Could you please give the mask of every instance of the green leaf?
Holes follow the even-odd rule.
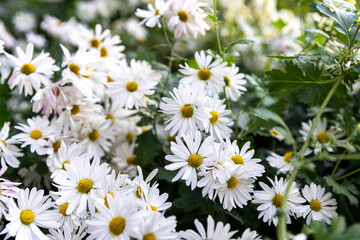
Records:
[[[255,42],[253,40],[245,39],[240,39],[235,41],[234,41],[230,43],[224,48],[224,52],[228,51],[230,49],[234,46],[238,44],[251,44]]]
[[[323,178],[325,179],[327,184],[332,187],[333,191],[338,194],[345,195],[348,199],[351,205],[359,206],[358,205],[358,200],[353,194],[359,195],[357,194],[359,193],[356,189],[352,184],[348,183],[343,184],[341,185],[338,183],[334,181],[334,179],[329,176],[327,176]]]
[[[146,165],[150,163],[154,160],[156,151],[157,151],[159,147],[159,143],[157,139],[153,134],[151,131],[146,131],[138,136],[136,140],[137,145],[138,145],[135,150],[135,153],[137,161],[141,166],[143,164]]]
[[[210,14],[208,14],[208,16],[210,19],[211,20],[212,20],[214,24],[216,23],[220,23],[221,22],[217,17]]]
[[[202,198],[201,191],[199,190],[195,191],[188,192],[184,194],[179,198],[177,198],[173,201],[173,205],[178,208],[184,209],[185,212],[188,212],[200,207],[202,203]]]
[[[280,30],[283,28],[288,24],[286,23],[281,19],[277,19],[279,20],[273,22],[273,25]]]
[[[285,61],[283,71],[277,69],[266,72],[266,82],[272,92],[282,96],[287,100],[297,100],[304,103],[314,105],[320,104],[326,95],[334,80],[327,80],[331,78],[323,69],[317,57],[301,56],[302,57],[297,57],[293,60]]]

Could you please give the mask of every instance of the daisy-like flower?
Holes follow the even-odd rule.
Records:
[[[52,173],[52,178],[54,178],[57,174],[61,172],[61,170],[66,170],[64,164],[69,164],[72,160],[76,159],[82,155],[82,152],[78,144],[75,143],[67,145],[64,141],[60,141],[60,146],[58,150],[58,154],[52,159],[50,159],[54,161],[47,161],[47,165]]]
[[[13,18],[13,23],[15,27],[15,29],[22,32],[26,32],[30,31],[35,27],[36,23],[36,19],[33,13],[27,12],[17,12]]]
[[[156,212],[152,212],[145,216],[143,221],[140,225],[138,231],[136,231],[136,239],[150,240],[154,239],[159,240],[166,240],[171,239],[175,240],[179,238],[175,228],[177,224],[175,216],[173,216],[166,218],[160,213]]]
[[[8,139],[10,128],[10,124],[9,122],[5,122],[1,130],[0,131],[0,150],[1,166],[5,166],[8,165],[14,168],[18,168],[20,163],[20,161],[16,158],[21,156],[22,158],[23,154],[19,148],[14,145],[15,144],[19,143],[19,142],[13,139]]]
[[[89,29],[81,28],[82,41],[79,41],[78,43],[79,47],[86,47],[84,48],[89,49],[93,48],[98,49],[103,41],[106,37],[110,36],[111,32],[109,29],[105,29],[103,30],[102,26],[100,24],[96,24],[95,29],[95,31]]]
[[[180,236],[186,240],[204,240],[208,239],[217,240],[230,240],[230,238],[237,232],[235,231],[230,231],[230,224],[228,223],[224,225],[222,222],[218,222],[215,227],[215,223],[212,217],[209,215],[207,219],[207,231],[197,218],[194,222],[198,233],[197,233],[193,230],[180,231]]]
[[[255,191],[252,202],[257,204],[261,204],[257,209],[260,213],[258,218],[263,217],[263,221],[268,223],[270,225],[272,221],[276,227],[278,222],[278,218],[279,217],[275,216],[278,209],[282,206],[283,202],[284,195],[289,181],[282,179],[281,177],[279,181],[276,175],[275,177],[275,182],[269,178],[268,178],[271,183],[272,187],[270,188],[269,186],[262,182],[259,183],[263,190],[259,191]],[[296,183],[293,182],[290,188],[286,205],[286,215],[287,223],[290,224],[291,222],[290,216],[298,217],[302,215],[301,203],[303,203],[306,201],[300,195],[299,189],[296,187]]]
[[[317,221],[326,221],[329,225],[331,222],[331,218],[337,217],[336,208],[337,203],[335,199],[330,197],[332,197],[331,193],[325,193],[325,189],[318,185],[311,183],[310,186],[306,185],[302,190],[302,194],[308,203],[310,205],[305,205],[304,208],[303,217],[306,218],[306,223],[309,225],[312,220]]]
[[[97,213],[93,214],[91,219],[85,221],[89,228],[87,230],[90,235],[87,239],[108,239],[127,240],[131,237],[135,237],[136,233],[137,226],[139,222],[139,216],[136,211],[135,204],[133,197],[127,196],[129,197],[120,196],[120,193],[115,193],[113,198],[109,193],[108,196],[108,203],[109,207],[99,203],[96,203]]]
[[[155,3],[155,7],[153,7],[153,5],[149,3],[148,6],[148,10],[143,10],[138,8],[135,13],[136,16],[140,18],[144,18],[142,22],[139,24],[144,24],[148,27],[152,28],[156,26],[161,27],[160,21],[160,17],[164,16],[167,12],[168,9],[170,5],[170,1],[164,2],[164,0],[156,0]]]
[[[242,236],[237,238],[237,240],[261,240],[261,236],[259,236],[259,234],[255,231],[251,231],[250,228],[248,228],[243,232]]]
[[[135,177],[137,173],[136,154],[135,156],[134,151],[136,146],[135,142],[132,143],[126,142],[125,142],[118,144],[113,145],[116,146],[113,150],[112,155],[112,163],[116,165],[119,170],[124,173],[129,174],[129,177]]]
[[[191,187],[192,191],[196,187],[197,183],[197,171],[204,171],[206,167],[210,165],[211,158],[212,154],[212,149],[211,147],[214,141],[213,137],[207,137],[201,144],[201,134],[198,130],[194,135],[190,130],[187,135],[183,135],[184,142],[178,137],[176,137],[176,143],[171,142],[171,150],[174,155],[168,155],[164,158],[172,163],[166,166],[165,165],[165,169],[172,171],[179,170],[175,177],[171,181],[176,181],[180,179],[186,180],[186,185]]]
[[[22,183],[17,183],[1,178],[0,179],[0,219],[1,219],[3,214],[5,215],[7,212],[9,199],[12,198],[17,198],[17,194],[19,190],[19,189],[16,187]],[[7,166],[0,168],[0,176],[2,176],[5,172],[7,170]]]
[[[199,68],[199,69],[190,68],[186,62],[185,66],[181,65],[179,71],[186,76],[181,79],[181,83],[186,83],[190,84],[191,88],[199,88],[203,90],[212,95],[217,95],[223,91],[225,86],[224,77],[226,73],[226,62],[221,62],[224,61],[220,58],[212,62],[213,59],[212,56],[206,55],[204,51],[200,51],[195,53],[195,59]]]
[[[219,197],[220,201],[223,205],[223,208],[229,211],[238,206],[242,209],[243,205],[247,205],[247,201],[252,199],[251,195],[249,194],[253,192],[254,185],[253,184],[255,180],[253,178],[253,173],[246,167],[238,167],[232,170],[230,177],[225,184],[219,183],[214,186],[216,190]]]
[[[55,131],[52,127],[49,126],[49,121],[46,117],[37,116],[27,120],[28,126],[24,124],[19,123],[19,126],[15,126],[15,128],[23,132],[13,136],[13,138],[22,142],[21,148],[30,145],[30,151],[35,152],[40,155],[46,154],[46,147],[49,142],[45,139],[52,138]]]
[[[253,158],[255,151],[256,150],[250,149],[250,141],[246,142],[242,147],[240,152],[240,150],[236,140],[234,140],[231,144],[230,140],[227,140],[226,145],[226,150],[229,151],[230,157],[233,162],[237,165],[240,166],[244,166],[249,168],[249,171],[252,171],[254,177],[260,177],[265,171],[265,169],[263,165],[259,164],[261,161],[261,159],[255,158]]]
[[[345,134],[342,130],[332,126],[328,129],[327,123],[327,119],[325,118],[321,120],[320,119],[313,133],[312,140],[310,146],[314,148],[314,152],[316,155],[324,148],[329,152],[333,152],[334,150],[331,146],[332,142],[333,143],[341,142],[340,138],[344,136]],[[313,122],[309,119],[308,123],[302,122],[302,129],[299,131],[305,141],[307,137]]]
[[[110,170],[107,163],[100,164],[99,158],[94,158],[91,164],[88,157],[84,156],[71,161],[70,164],[63,164],[66,170],[62,170],[59,174],[54,177],[55,186],[59,188],[58,192],[53,193],[61,196],[55,201],[58,206],[69,202],[66,212],[67,215],[71,214],[76,208],[76,214],[82,217],[86,214],[87,207],[89,207],[90,211],[95,211],[94,203],[94,199],[97,195],[98,189],[102,187],[101,182],[102,180]]]
[[[107,153],[110,149],[111,143],[109,139],[111,139],[112,134],[108,130],[109,127],[111,123],[112,122],[102,117],[100,118],[94,118],[90,122],[90,128],[88,132],[82,137],[78,137],[81,139],[79,143],[79,147],[83,148],[84,153],[88,153],[95,157],[103,157],[106,151]]]
[[[154,94],[154,89],[161,79],[161,75],[157,72],[151,69],[151,66],[147,62],[143,61],[137,61],[132,59],[129,66],[125,63],[121,65],[120,69],[118,74],[109,76],[114,80],[108,84],[109,89],[107,91],[110,97],[114,100],[114,104],[127,109],[137,108],[140,106],[146,106],[149,99],[145,96]]]
[[[29,240],[44,239],[50,239],[38,228],[54,228],[61,227],[57,221],[61,215],[54,210],[49,210],[54,204],[48,196],[44,196],[44,191],[42,190],[37,191],[37,188],[32,188],[31,191],[27,188],[26,190],[21,189],[18,194],[17,205],[12,198],[10,199],[8,207],[9,207],[9,212],[6,216],[6,218],[9,222],[6,226],[2,233],[7,233],[11,236],[15,237],[16,240],[29,239]]]
[[[71,231],[67,229],[51,229],[49,230],[50,234],[47,234],[50,240],[81,240],[85,238],[87,233],[86,232],[84,229],[84,227],[78,227],[80,228],[76,231]]]
[[[175,87],[172,94],[171,92],[170,94],[172,98],[164,97],[162,99],[163,102],[160,104],[160,108],[163,113],[173,115],[170,119],[165,122],[166,126],[165,131],[170,130],[170,135],[174,137],[177,132],[179,136],[187,133],[190,129],[194,134],[197,130],[203,130],[203,124],[206,120],[207,116],[206,112],[203,110],[203,106],[206,99],[203,91],[199,91],[199,89],[192,88],[187,84],[180,84],[177,90]]]
[[[280,171],[278,172],[284,173],[293,172],[291,171],[295,168],[291,165],[290,160],[293,154],[293,151],[288,151],[290,152],[286,152],[283,156],[281,156],[274,152],[271,152],[270,157],[269,155],[266,159],[272,167],[276,168]]]
[[[246,80],[244,80],[245,75],[243,73],[239,73],[239,68],[234,64],[232,64],[232,66],[227,68],[227,71],[224,77],[225,87],[225,93],[226,97],[231,99],[233,101],[237,101],[242,94],[247,90],[244,85],[246,84]]]
[[[270,135],[275,138],[279,140],[280,141],[284,140],[285,137],[275,128],[273,128],[269,130]]]
[[[5,54],[8,58],[14,62],[16,66],[8,82],[10,89],[13,89],[18,84],[19,88],[20,95],[25,88],[25,96],[33,94],[33,87],[36,91],[40,90],[42,84],[46,86],[50,83],[49,79],[53,74],[54,71],[58,71],[60,69],[55,65],[55,60],[49,57],[49,53],[42,52],[40,55],[33,59],[33,55],[34,45],[31,43],[27,45],[25,54],[22,49],[18,46],[16,49],[18,56],[18,58],[9,54],[5,52]]]
[[[233,123],[231,120],[228,116],[231,112],[230,110],[226,110],[226,105],[222,103],[224,103],[225,99],[221,100],[216,97],[217,98],[207,98],[209,99],[209,103],[205,110],[208,112],[209,119],[204,123],[206,133],[210,132],[210,135],[217,138],[217,140],[222,141],[223,141],[223,139],[229,138],[233,130],[229,127],[233,125]]]
[[[183,34],[187,37],[190,33],[195,39],[198,34],[205,35],[205,30],[209,30],[210,26],[203,20],[207,17],[207,13],[200,7],[206,6],[206,4],[202,2],[198,2],[198,0],[171,0],[171,11],[173,15],[170,19],[168,25],[171,27],[175,27],[175,37],[178,38]]]
[[[160,191],[158,188],[158,184],[154,184],[149,190],[148,192],[149,193],[144,196],[144,201],[139,205],[141,205],[143,209],[150,211],[161,212],[166,212],[164,211],[170,207],[171,207],[172,203],[166,201],[168,198],[168,194],[164,193],[160,195]]]

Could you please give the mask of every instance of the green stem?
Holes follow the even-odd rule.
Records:
[[[217,41],[219,52],[219,53],[222,57],[223,53],[223,52],[221,44],[219,31],[218,27],[218,23],[216,22],[214,22],[214,26],[216,33]],[[217,5],[216,0],[213,0],[213,5],[214,11],[213,15],[217,18],[216,12],[218,11],[216,9]]]
[[[304,160],[303,163],[307,163],[315,161],[329,159],[342,158],[342,162],[344,160],[360,160],[360,154],[352,154],[348,155],[338,154],[331,154],[333,155],[328,155],[324,157],[321,157],[317,156],[309,158]]]
[[[338,181],[352,175],[360,171],[360,168],[357,169],[351,172],[340,177],[336,179],[334,180],[337,181]]]
[[[332,177],[335,173],[338,167],[344,156],[346,152],[345,150],[341,155],[336,164],[331,174]]]
[[[318,112],[313,121],[311,128],[299,154],[299,161],[302,162],[307,148],[311,139],[315,129],[325,108],[337,89],[342,80],[343,75],[340,75],[335,83],[324,100]],[[286,214],[286,204],[289,192],[292,184],[296,177],[296,175],[298,170],[296,167],[291,174],[290,178],[289,178],[285,192],[283,198],[283,202],[280,210],[278,226],[277,228],[278,240],[287,240],[287,236],[286,217],[285,212]]]
[[[166,27],[166,23],[164,17],[161,18],[162,24],[162,26],[163,30],[167,45],[168,45],[169,49],[173,48],[172,47],[172,45],[168,36],[167,30]]]

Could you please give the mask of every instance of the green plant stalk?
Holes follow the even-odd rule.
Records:
[[[220,36],[218,27],[218,23],[216,22],[214,22],[214,26],[216,33],[217,41],[219,52],[219,53],[222,57],[223,53],[223,52],[221,44]],[[217,13],[216,7],[217,5],[216,0],[214,0],[213,3],[213,7],[214,11],[213,15],[217,18],[216,11]]]
[[[336,179],[334,180],[337,181],[338,181],[352,175],[360,171],[360,168],[357,169],[351,172],[340,177]]]
[[[332,177],[335,173],[338,167],[344,156],[346,152],[347,151],[344,151],[338,160],[331,174]]]
[[[325,108],[337,89],[342,80],[343,76],[341,74],[337,79],[337,80],[329,92],[323,102],[317,114],[314,119],[310,130],[306,139],[298,156],[299,157],[299,161],[302,162],[303,160],[304,155],[309,145],[310,140],[323,112],[324,112]],[[291,174],[291,175],[288,181],[288,184],[285,191],[281,208],[280,209],[279,219],[277,229],[277,235],[278,240],[287,240],[287,234],[286,219],[285,215],[286,211],[286,204],[291,186],[294,181],[295,180],[298,169],[296,167]]]

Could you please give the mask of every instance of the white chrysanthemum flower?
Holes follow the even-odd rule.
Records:
[[[166,14],[170,5],[170,1],[164,2],[164,0],[156,0],[155,3],[155,7],[153,7],[153,5],[149,3],[148,6],[148,10],[143,10],[138,8],[135,13],[136,16],[140,18],[144,18],[140,23],[140,24],[144,24],[148,27],[152,28],[156,26],[161,27],[160,18]]]
[[[88,29],[84,27],[81,28],[81,40],[77,43],[79,47],[82,47],[88,49],[95,48],[93,49],[98,49],[101,44],[104,40],[107,37],[111,35],[111,31],[108,29],[103,29],[101,25],[96,23],[95,30],[94,32],[92,29]]]
[[[15,135],[14,134],[13,138],[21,142],[22,142],[21,148],[30,145],[30,151],[35,152],[40,155],[46,154],[46,146],[48,145],[48,141],[46,139],[54,137],[55,130],[49,124],[47,117],[36,116],[32,118],[27,119],[28,126],[24,124],[19,123],[19,126],[15,126],[15,128],[23,132]]]
[[[253,174],[249,169],[249,167],[244,167],[240,166],[242,167],[233,168],[230,173],[230,177],[225,184],[219,183],[215,184],[215,188],[219,197],[220,203],[222,203],[224,209],[230,211],[237,206],[241,208],[245,205],[247,205],[247,201],[252,199],[251,195],[249,194],[253,192],[254,185],[252,184],[256,181],[252,178]]]
[[[27,32],[32,30],[35,27],[36,21],[34,14],[29,12],[17,12],[13,18],[13,22],[16,30],[23,32]]]
[[[269,130],[270,135],[275,138],[279,140],[280,141],[284,140],[285,136],[284,136],[275,128],[273,128]]]
[[[195,219],[194,223],[198,232],[197,234],[194,230],[191,230],[181,231],[180,234],[181,237],[187,240],[203,240],[207,239],[218,240],[230,240],[230,238],[237,232],[235,231],[230,231],[230,224],[228,223],[224,225],[222,222],[218,222],[215,227],[215,223],[212,217],[209,215],[207,219],[207,232],[204,227],[200,222],[199,220]]]
[[[330,197],[332,197],[331,193],[325,193],[325,189],[318,185],[311,183],[310,186],[306,185],[302,190],[302,194],[309,204],[304,206],[303,218],[306,218],[306,223],[309,225],[312,220],[317,221],[326,221],[329,225],[331,222],[331,218],[337,217],[336,208],[337,203],[335,199]]]
[[[322,120],[320,119],[313,133],[312,140],[315,140],[310,142],[310,146],[314,148],[314,152],[316,156],[324,147],[328,152],[333,152],[334,150],[331,146],[332,142],[333,143],[341,142],[340,138],[342,138],[345,134],[342,130],[333,126],[331,126],[328,130],[327,124],[327,120],[328,119],[324,118]],[[307,137],[313,122],[309,119],[308,123],[302,122],[302,129],[299,131],[305,141]]]
[[[211,136],[216,137],[218,141],[223,141],[223,139],[229,138],[233,130],[229,127],[233,125],[233,121],[227,116],[231,113],[231,110],[227,110],[225,104],[223,104],[225,100],[225,99],[221,100],[216,97],[217,98],[208,98],[208,102],[209,102],[206,108],[205,108],[208,113],[208,119],[204,124],[206,133],[210,133]]]
[[[175,240],[179,239],[178,234],[175,229],[177,224],[176,219],[174,216],[169,217],[165,218],[161,213],[156,212],[152,212],[144,217],[143,223],[139,224],[139,228],[136,232],[136,239],[149,240],[168,240],[170,239]]]
[[[107,92],[113,100],[114,104],[127,109],[138,108],[141,106],[146,106],[149,100],[145,95],[153,95],[155,86],[159,83],[161,79],[161,75],[157,72],[151,69],[151,66],[147,62],[143,61],[137,61],[134,59],[132,59],[129,66],[126,65],[126,63],[122,64],[120,68],[118,74],[109,76],[114,80],[106,85],[108,86]]]
[[[62,229],[51,229],[49,230],[50,234],[47,234],[47,238],[48,236],[50,240],[83,240],[86,236],[87,234],[84,228],[85,227],[78,227],[80,228],[76,231],[69,231],[71,230],[60,228]]]
[[[12,182],[6,179],[0,178],[0,219],[2,219],[2,215],[7,213],[8,209],[8,203],[11,197],[12,198],[17,198],[19,189],[16,187],[22,183],[18,183]],[[5,172],[7,170],[7,166],[5,166],[0,169],[0,176],[2,176]]]
[[[190,33],[195,39],[198,34],[205,35],[205,30],[209,30],[210,26],[203,20],[207,17],[207,14],[201,7],[208,5],[202,2],[198,2],[198,0],[171,0],[171,11],[173,15],[170,19],[168,25],[171,27],[175,27],[175,37],[179,38],[183,33],[187,38]]]
[[[100,164],[99,158],[94,158],[91,164],[89,157],[83,156],[85,157],[78,158],[70,162],[70,164],[65,164],[64,166],[66,170],[62,170],[59,174],[55,176],[53,180],[55,184],[54,185],[58,187],[58,192],[53,193],[61,196],[55,201],[58,206],[69,202],[66,212],[69,215],[75,210],[80,217],[85,217],[87,208],[89,207],[90,212],[95,212],[94,199],[97,195],[98,189],[102,187],[101,182],[102,180],[110,170],[107,163]]]
[[[118,167],[120,171],[124,173],[129,174],[129,177],[135,177],[137,173],[136,156],[134,153],[135,147],[136,147],[135,142],[132,143],[126,142],[125,142],[118,144],[113,145],[116,146],[113,150],[112,155],[112,163],[113,163]]]
[[[8,204],[9,212],[6,216],[6,218],[9,222],[6,226],[2,233],[7,233],[11,236],[14,236],[16,240],[29,239],[29,240],[36,239],[49,239],[45,235],[39,228],[54,228],[61,227],[57,221],[61,215],[54,210],[49,210],[54,204],[48,196],[44,196],[44,191],[42,190],[37,191],[37,188],[32,188],[31,191],[27,188],[26,190],[21,189],[18,194],[17,205],[12,198]]]
[[[51,184],[52,180],[51,180],[48,167],[42,162],[38,163],[33,163],[30,167],[26,168],[22,168],[18,171],[18,175],[23,179],[23,185],[26,187],[35,187],[39,189],[41,188],[45,188],[48,190],[52,189],[51,188]]]
[[[257,204],[261,204],[257,209],[260,213],[258,218],[263,217],[263,221],[268,223],[270,225],[272,221],[276,227],[278,222],[278,218],[276,215],[277,210],[282,206],[284,195],[289,181],[282,179],[281,177],[279,181],[276,175],[275,177],[275,182],[269,178],[268,178],[271,183],[272,187],[270,188],[269,186],[262,182],[259,183],[263,190],[259,191],[255,191],[252,202]],[[290,224],[291,222],[290,216],[298,217],[302,215],[302,207],[300,204],[306,201],[300,195],[299,189],[296,187],[296,183],[294,181],[290,188],[286,205],[286,215],[287,223]]]
[[[125,55],[122,53],[125,49],[124,45],[120,45],[121,41],[120,36],[116,35],[112,36],[110,36],[106,37],[102,43],[100,45],[98,49],[98,54],[101,58],[101,60],[103,63],[101,67],[102,67],[106,68],[107,64],[109,67],[112,63],[114,67],[115,67],[114,63],[119,64]]]
[[[144,197],[144,201],[140,203],[141,207],[145,210],[150,211],[160,212],[164,212],[169,208],[171,207],[172,203],[170,202],[165,202],[168,198],[168,194],[164,193],[160,195],[160,191],[158,188],[158,184],[153,184],[155,185],[151,186],[148,192]]]
[[[294,151],[288,151],[290,152],[286,152],[283,156],[281,156],[274,152],[271,152],[270,157],[269,155],[266,159],[272,167],[276,168],[280,171],[278,172],[284,173],[293,172],[291,171],[295,168],[291,165],[290,160],[292,156],[293,152]]]
[[[265,171],[265,169],[263,165],[259,164],[262,160],[258,158],[253,158],[254,154],[255,154],[255,150],[251,149],[250,151],[250,141],[246,142],[242,147],[240,152],[240,150],[236,140],[234,140],[231,144],[230,140],[227,140],[226,145],[226,149],[230,152],[231,160],[237,165],[248,167],[249,170],[252,171],[254,177],[260,177]]]
[[[176,181],[180,179],[185,180],[187,186],[191,186],[191,190],[195,189],[197,182],[198,175],[196,174],[200,171],[204,171],[211,163],[212,151],[212,144],[214,143],[214,139],[211,137],[207,137],[201,144],[201,134],[198,130],[194,135],[190,130],[187,135],[183,135],[184,142],[178,137],[176,137],[176,143],[171,142],[171,150],[174,155],[169,155],[165,156],[165,160],[172,162],[171,164],[165,166],[165,169],[172,171],[179,170],[178,172],[172,180],[172,181]]]
[[[27,33],[26,34],[26,42],[31,43],[33,43],[35,47],[41,49],[47,46],[47,42],[46,38],[42,35],[33,33],[34,32],[29,32]]]
[[[232,64],[232,66],[227,68],[227,72],[226,72],[224,77],[225,87],[225,94],[227,98],[229,98],[233,101],[237,101],[242,94],[247,90],[244,85],[246,84],[246,80],[244,80],[245,75],[243,73],[239,73],[239,68],[234,64]]]
[[[13,139],[8,139],[10,128],[10,123],[6,121],[0,131],[0,150],[1,166],[3,167],[7,165],[8,165],[14,168],[18,168],[20,164],[20,161],[16,158],[21,156],[22,158],[23,154],[20,149],[16,146],[14,145],[19,143],[21,143],[20,142]]]
[[[20,95],[25,87],[25,96],[33,94],[33,87],[36,91],[40,90],[42,84],[46,86],[50,83],[49,79],[53,74],[53,72],[60,69],[55,65],[55,60],[49,57],[49,53],[42,52],[40,55],[33,59],[33,55],[34,45],[31,43],[27,45],[25,54],[22,49],[18,47],[16,48],[18,56],[18,58],[9,54],[5,52],[5,54],[8,58],[14,62],[16,66],[8,82],[10,89],[12,89],[17,85],[19,85],[19,89]]]
[[[231,161],[230,156],[230,152],[226,150],[225,143],[218,143],[214,142],[213,145],[213,157],[211,160],[212,164],[209,168],[205,169],[207,171],[199,172],[199,176],[204,176],[198,182],[197,187],[203,187],[202,194],[204,196],[208,195],[210,199],[214,199],[218,193],[215,190],[215,185],[219,183],[225,184],[231,176],[232,169],[237,168],[233,161]]]
[[[213,58],[212,56],[206,55],[204,51],[200,51],[195,53],[195,59],[199,68],[199,69],[190,68],[186,62],[184,67],[181,65],[179,71],[186,76],[179,81],[182,83],[187,83],[193,88],[199,88],[207,93],[211,95],[217,95],[223,91],[225,86],[224,77],[227,72],[226,67],[227,62],[221,62],[224,61],[220,58],[212,62]]]
[[[52,173],[52,178],[54,178],[57,174],[61,172],[61,170],[66,170],[64,164],[69,164],[72,160],[76,159],[82,155],[83,154],[78,144],[75,143],[67,145],[64,141],[61,141],[60,146],[58,150],[58,154],[52,159],[54,161],[47,161],[47,165]]]
[[[99,118],[93,118],[90,122],[90,128],[84,136],[79,136],[80,141],[78,146],[83,149],[84,153],[92,154],[92,156],[101,158],[110,150],[112,137],[114,137],[114,133],[108,131],[111,121],[103,117]]]
[[[108,239],[127,240],[131,237],[135,237],[138,223],[139,225],[139,215],[136,211],[136,206],[133,197],[128,196],[126,197],[122,196],[121,197],[119,193],[115,193],[113,198],[109,193],[108,196],[108,202],[109,208],[100,203],[96,203],[97,212],[93,214],[91,220],[84,220],[88,226],[89,240],[94,239]]]
[[[190,129],[194,134],[197,130],[203,130],[203,122],[206,121],[207,115],[203,108],[204,102],[206,98],[203,91],[199,91],[199,89],[192,88],[187,84],[180,84],[178,88],[174,88],[172,93],[170,94],[172,98],[163,97],[162,100],[163,101],[160,105],[161,112],[168,114],[173,116],[165,122],[166,126],[165,131],[170,130],[170,135],[174,137],[177,132],[179,136],[187,133]]]
[[[261,236],[259,236],[259,234],[255,231],[251,231],[250,228],[248,228],[243,232],[242,236],[237,238],[237,240],[261,240]]]

